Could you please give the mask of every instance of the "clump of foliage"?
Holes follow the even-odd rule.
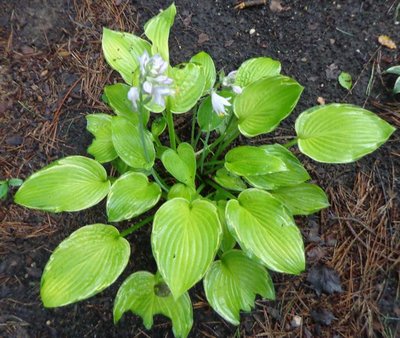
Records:
[[[188,291],[202,278],[207,299],[214,310],[230,323],[239,325],[240,311],[250,311],[258,294],[270,300],[275,298],[274,287],[268,270],[297,275],[305,270],[305,257],[302,236],[294,220],[293,215],[308,215],[328,206],[327,197],[321,188],[309,182],[311,178],[301,163],[288,148],[297,145],[300,151],[316,161],[327,163],[347,163],[355,161],[378,148],[391,136],[394,128],[371,112],[356,106],[345,104],[331,104],[314,107],[300,114],[295,123],[296,137],[287,144],[243,145],[227,150],[240,134],[250,139],[273,131],[294,109],[303,89],[297,81],[281,74],[281,62],[265,57],[253,58],[244,62],[236,72],[217,74],[212,58],[205,51],[194,55],[187,63],[172,66],[169,59],[168,36],[177,11],[173,4],[145,24],[144,32],[149,41],[131,34],[104,29],[102,43],[104,55],[109,65],[120,73],[125,82],[106,86],[103,97],[115,114],[98,113],[87,116],[87,128],[95,137],[87,152],[95,158],[71,156],[58,160],[30,176],[16,193],[15,202],[26,207],[52,212],[77,211],[91,207],[105,198],[108,221],[117,225],[98,224],[86,225],[74,232],[54,250],[44,270],[41,283],[41,297],[45,307],[59,307],[91,297],[114,283],[124,270],[130,258],[130,244],[126,238],[137,229],[152,222],[151,246],[158,269],[155,273],[140,271],[133,273],[121,285],[114,302],[114,322],[118,322],[127,310],[142,317],[146,328],[151,328],[154,314],[161,314],[171,318],[175,336],[186,337],[193,324],[192,306]],[[174,117],[178,114],[189,114],[193,118],[190,136],[175,134]],[[136,218],[146,213],[131,226],[121,231],[119,222]]]

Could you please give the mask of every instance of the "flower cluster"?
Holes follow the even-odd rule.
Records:
[[[176,94],[173,88],[172,89],[173,80],[166,75],[165,74],[168,68],[168,63],[163,60],[161,56],[157,54],[151,57],[150,57],[146,50],[143,55],[139,59],[140,78],[139,79],[139,87],[132,87],[128,93],[128,98],[132,103],[134,108],[137,109],[137,103],[140,99],[140,95],[144,95],[147,102],[151,101],[156,104],[162,107],[165,107],[165,97]]]

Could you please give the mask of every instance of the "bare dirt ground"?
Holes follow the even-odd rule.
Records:
[[[400,156],[399,135],[397,131],[386,145],[373,154],[354,164],[337,166],[321,165],[301,156],[317,184],[326,189],[332,206],[315,216],[297,219],[304,235],[308,269],[300,276],[273,275],[278,299],[273,302],[259,299],[253,313],[243,315],[240,327],[231,326],[214,313],[207,303],[200,284],[191,293],[196,318],[191,337],[395,337],[400,335],[399,268],[400,236],[399,199]],[[263,5],[235,11],[235,1],[202,1],[176,0],[178,15],[170,39],[172,60],[175,64],[185,61],[202,49],[214,56],[218,69],[233,70],[251,56],[269,56],[281,60],[284,73],[298,80],[306,89],[293,115],[272,134],[251,141],[261,143],[282,141],[282,137],[293,135],[293,121],[300,112],[316,104],[319,96],[327,102],[345,102],[365,106],[396,126],[400,127],[400,101],[388,92],[395,78],[382,75],[384,69],[400,63],[399,48],[389,49],[377,43],[379,34],[388,35],[400,46],[400,25],[394,23],[399,1],[354,0],[320,1],[281,1],[283,9]],[[102,26],[141,34],[144,23],[160,9],[168,6],[171,1],[81,0],[30,0],[23,2],[13,0],[0,2],[0,179],[15,177],[24,178],[55,159],[72,154],[84,154],[92,139],[85,129],[85,114],[108,110],[100,99],[104,85],[120,79],[105,63],[101,53]],[[92,299],[59,309],[44,309],[40,301],[39,292],[41,272],[51,253],[60,241],[82,225],[106,221],[103,206],[96,207],[84,212],[54,215],[28,210],[13,204],[12,195],[0,204],[0,337],[172,337],[170,323],[162,317],[157,318],[152,331],[146,331],[138,317],[127,314],[118,326],[112,324],[112,305],[117,289],[126,276],[139,269],[156,270],[149,244],[150,228],[144,228],[130,237],[133,259],[123,275],[113,286]],[[350,92],[340,87],[336,79],[339,71],[350,72],[356,84]],[[179,117],[178,124],[183,132],[191,117]],[[243,137],[239,142],[248,143]]]

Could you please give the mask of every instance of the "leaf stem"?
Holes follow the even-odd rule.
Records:
[[[195,135],[196,121],[197,113],[197,109],[196,109],[193,114],[192,119],[191,137],[191,144],[194,149],[195,149]]]
[[[145,125],[144,120],[144,116],[143,107],[144,107],[143,94],[141,88],[139,91],[139,102],[138,106],[139,114],[139,133],[143,149],[146,162],[148,163],[150,162],[150,158],[147,149],[145,141],[144,130],[144,125]]]
[[[220,164],[222,164],[226,161],[222,160],[217,160],[213,161],[209,161],[205,163],[204,162],[204,166],[212,166]]]
[[[168,108],[167,107],[165,116],[167,121],[168,131],[169,135],[170,143],[171,148],[176,151],[176,138],[174,126],[173,116],[171,110]]]
[[[209,152],[208,146],[208,143],[210,135],[210,130],[208,130],[206,134],[206,137],[204,141],[202,154],[201,155],[200,168],[200,172],[203,173],[204,163],[204,161],[206,157]]]
[[[237,199],[237,197],[223,188],[219,186],[219,185],[215,183],[211,180],[210,179],[206,179],[205,182],[217,190],[219,190],[223,191],[226,195],[230,197],[230,198]]]
[[[289,148],[294,145],[297,144],[298,140],[297,137],[288,142],[282,145],[286,148]]]
[[[167,185],[164,180],[160,177],[154,168],[151,169],[151,174],[160,187],[166,192],[169,192],[169,189]]]
[[[155,215],[152,215],[145,218],[141,221],[135,224],[121,232],[120,235],[121,237],[125,237],[129,235],[143,226],[147,224],[153,220],[154,216]]]

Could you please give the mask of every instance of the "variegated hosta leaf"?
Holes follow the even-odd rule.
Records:
[[[275,271],[293,274],[300,274],[305,268],[305,260],[303,243],[300,231],[295,224],[291,215],[284,205],[270,194],[268,192],[256,189],[249,189],[242,192],[237,200],[230,200],[227,205],[226,210],[226,218],[229,229],[245,252],[252,256],[256,257],[270,269]]]
[[[87,124],[87,130],[93,134],[95,138],[92,142],[88,149],[88,153],[95,157],[96,160],[101,163],[109,162],[113,160],[118,157],[113,145],[112,141],[111,132],[111,124],[112,116],[105,114],[91,114],[86,116]]]
[[[164,166],[171,175],[181,182],[189,186],[194,187],[194,181],[196,173],[196,160],[194,151],[191,145],[187,143],[181,143],[178,147],[176,151],[169,149],[163,152],[161,159]]]
[[[109,192],[110,186],[105,169],[95,160],[81,156],[71,156],[56,161],[32,175],[24,182],[15,195],[15,202],[26,207],[53,212],[72,211],[79,211],[90,207],[101,201]]]
[[[298,185],[287,187],[283,187],[270,192],[274,197],[280,200],[290,211],[294,215],[309,215],[329,206],[329,202],[325,193],[320,187],[314,184],[307,183],[303,183]]]
[[[153,252],[159,270],[162,276],[169,287],[175,299],[177,299],[203,277],[213,260],[220,244],[222,229],[218,216],[216,207],[210,202],[206,200],[195,200],[190,202],[182,198],[175,198],[168,201],[161,206],[155,214],[151,239]]]
[[[153,166],[155,158],[155,151],[149,132],[145,131],[144,135],[145,145],[145,149],[143,146],[140,135],[139,127],[123,117],[117,116],[113,118],[111,125],[112,129],[112,139],[116,152],[121,159],[130,166],[136,169],[143,169],[148,170]]]
[[[169,98],[170,108],[173,113],[178,114],[188,112],[197,103],[203,92],[205,84],[205,77],[201,69],[201,67],[193,63],[187,63],[181,68],[175,67],[170,70],[170,76],[174,81],[173,85],[175,92],[175,94]]]
[[[153,324],[153,316],[160,314],[165,316],[171,319],[175,337],[187,337],[193,324],[192,304],[188,293],[184,293],[179,299],[175,300],[167,289],[167,295],[157,294],[156,290],[163,287],[163,283],[161,278],[145,271],[138,271],[127,278],[121,286],[118,292],[115,300],[113,313],[114,315],[114,322],[117,323],[125,312],[130,311],[142,317],[144,326],[149,330]]]
[[[117,179],[113,184],[110,190],[107,200],[107,214],[110,222],[116,222],[133,218],[147,211],[156,205],[161,195],[161,190],[158,184],[153,182],[149,182],[147,176],[141,173],[133,172],[128,172]]]
[[[260,147],[266,152],[281,159],[285,164],[287,169],[284,171],[261,175],[246,176],[245,179],[254,187],[268,190],[277,189],[281,187],[297,185],[311,179],[308,173],[297,158],[286,148],[278,144],[266,145]]]
[[[132,34],[128,33],[115,31],[103,27],[102,47],[105,59],[112,68],[120,73],[125,82],[131,85],[133,84],[133,75],[139,64],[138,58],[146,51],[150,54],[150,44],[146,41]]]
[[[262,78],[272,77],[280,74],[281,69],[281,65],[279,61],[270,58],[264,57],[257,57],[248,60],[243,63],[239,68],[236,77],[235,84],[243,88],[256,81]]]
[[[241,191],[245,190],[247,188],[246,184],[242,181],[240,177],[230,172],[224,168],[220,168],[222,169],[217,170],[214,180],[220,185],[225,188],[230,190]]]
[[[212,89],[215,83],[216,79],[216,71],[215,66],[213,60],[210,56],[210,55],[203,51],[202,51],[190,58],[190,62],[193,63],[197,64],[201,66],[201,70],[203,73],[205,80],[204,94]]]
[[[102,291],[115,281],[125,268],[128,262],[130,254],[130,245],[128,241],[121,237],[117,229],[113,226],[102,224],[95,224],[85,226],[72,233],[69,237],[60,243],[60,244],[52,254],[43,272],[41,283],[41,298],[45,307],[58,307],[73,303],[90,297]]]
[[[275,299],[275,293],[272,281],[267,271],[264,267],[247,256],[241,250],[232,250],[223,254],[220,260],[214,262],[208,271],[204,279],[204,287],[207,299],[214,310],[226,320],[234,325],[240,325],[240,310],[248,312],[253,308],[257,293],[264,298]]]
[[[250,146],[240,146],[232,149],[225,155],[225,168],[229,171],[237,175],[243,176],[258,175],[284,171],[287,170],[285,163],[279,158],[271,154],[270,154],[260,147]]]
[[[387,141],[387,140],[396,129],[375,114],[360,107],[346,104],[330,104],[312,108],[302,113],[296,121],[295,127],[298,137],[298,143],[300,151],[311,158],[319,162],[330,163],[346,163],[353,162],[372,152]]]
[[[163,59],[168,62],[169,60],[169,49],[168,42],[170,30],[173,24],[176,13],[176,8],[173,2],[168,8],[164,10],[156,16],[152,17],[144,26],[144,33],[149,39],[152,43],[152,47],[151,47],[153,55],[156,54],[160,54]]]
[[[237,96],[234,102],[234,112],[238,120],[238,127],[240,132],[247,137],[253,137],[261,134],[270,132],[276,128],[282,120],[290,114],[296,105],[299,98],[302,92],[303,88],[297,81],[285,76],[274,76],[276,77],[263,78],[247,86],[240,95]]]

